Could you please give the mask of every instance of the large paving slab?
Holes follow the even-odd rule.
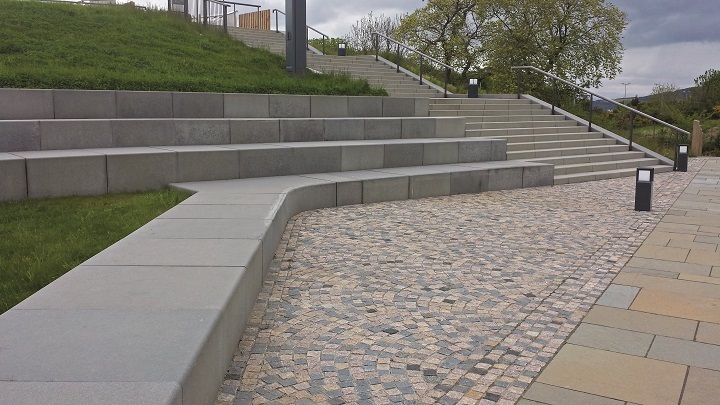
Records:
[[[720,230],[716,226],[720,201],[702,197],[720,192],[720,159],[693,159],[691,172],[699,170],[696,176],[609,287],[603,296],[590,311],[570,339],[524,396],[529,401],[538,399],[532,393],[550,384],[577,392],[644,404],[676,403],[685,404],[706,404],[717,403],[720,372],[720,317],[717,310],[720,306],[720,279],[713,272],[720,260],[716,249]],[[634,297],[627,307],[628,299],[627,289],[633,289]],[[546,404],[563,403],[552,398]]]

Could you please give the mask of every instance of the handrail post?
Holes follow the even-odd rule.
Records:
[[[309,29],[306,25],[306,50],[309,50]]]
[[[445,82],[444,87],[444,98],[447,98],[447,89],[450,76],[450,68],[446,68]]]
[[[260,30],[261,21],[260,10],[260,6],[257,6],[257,30]]]
[[[396,72],[399,73],[400,71],[400,65],[399,67],[400,59],[400,46],[398,43],[397,49],[397,53],[396,68]]]
[[[277,10],[276,9],[272,11],[276,12],[275,13],[276,21],[276,33],[279,33],[279,14]]]
[[[673,164],[673,171],[677,171],[678,170],[678,166],[677,162],[679,155],[679,131],[676,131],[675,153],[675,158]]]
[[[632,110],[631,112],[630,119],[630,123],[629,142],[629,151],[632,151],[633,141],[633,136],[634,118],[635,114]]]
[[[421,55],[420,60],[420,66],[419,73],[420,83],[422,86],[423,82],[423,58]]]
[[[227,5],[222,5],[223,9],[223,28],[225,33],[227,33]]]
[[[207,27],[208,21],[207,11],[208,7],[208,0],[203,0],[203,25]]]
[[[322,52],[324,56],[326,52],[325,51],[325,40],[326,36],[324,35],[323,34],[322,41],[323,41],[322,44]]]
[[[376,52],[375,54],[376,58],[376,62],[379,61],[379,37],[378,35],[374,35],[375,39],[374,43]]]
[[[588,126],[588,132],[592,132],[592,126],[593,108],[593,96],[591,93],[590,98],[590,108]]]
[[[517,69],[517,99],[520,99],[521,97],[521,90],[522,78],[521,76],[523,71],[521,70],[523,69]]]
[[[559,100],[558,89],[557,80],[553,80],[553,99],[554,99],[552,107],[552,113],[554,116],[555,112],[555,108],[557,104],[558,106],[558,98]]]

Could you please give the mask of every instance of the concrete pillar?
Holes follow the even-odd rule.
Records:
[[[701,128],[699,120],[693,120],[693,128],[691,142],[691,151],[692,155],[697,156],[702,156],[703,141],[704,135]]]

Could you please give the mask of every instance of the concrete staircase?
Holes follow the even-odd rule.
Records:
[[[366,55],[341,57],[330,55],[321,55],[308,51],[308,67],[318,71],[325,72],[348,73],[351,77],[366,79],[372,86],[384,88],[391,97],[442,97],[444,93],[426,84],[420,85],[419,80],[403,72],[397,72],[395,68],[382,62],[375,61],[374,56]],[[285,39],[284,34],[273,31],[268,31],[229,27],[228,31],[230,35],[240,40],[249,46],[266,49],[271,52],[284,55],[285,51]]]
[[[484,98],[472,99],[451,98],[430,100],[429,115],[433,117],[462,116],[468,117],[466,125],[466,137],[489,137],[507,140],[507,159],[555,164],[554,179],[556,185],[629,176],[633,176],[637,167],[654,167],[657,172],[672,171],[672,167],[658,158],[637,150],[629,151],[627,146],[597,130],[589,131],[587,126],[567,116],[558,114],[552,115],[549,108],[526,98],[518,99],[514,96],[488,96]]]

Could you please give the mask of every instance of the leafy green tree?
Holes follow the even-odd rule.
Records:
[[[399,26],[396,31],[396,35],[399,40],[436,59],[450,66],[459,73],[464,83],[467,78],[469,71],[477,66],[484,51],[482,47],[482,38],[487,18],[484,12],[484,8],[479,8],[477,0],[428,0],[426,5],[412,13],[403,17]]]
[[[691,90],[690,103],[693,109],[697,112],[710,113],[714,113],[714,107],[720,106],[720,71],[711,69],[695,79],[696,87]]]
[[[598,87],[602,78],[614,78],[621,70],[621,62],[624,49],[621,42],[623,32],[627,24],[627,16],[612,4],[603,0],[495,0],[491,1],[477,0],[484,5],[493,20],[489,27],[487,65],[493,73],[495,91],[514,91],[515,74],[510,71],[512,65],[531,65],[586,87]]]
[[[362,54],[367,54],[374,53],[375,49],[375,44],[372,35],[373,32],[378,32],[392,38],[399,23],[399,17],[393,19],[382,14],[375,17],[371,11],[369,14],[356,22],[351,28],[350,33],[345,36],[348,47]],[[386,52],[391,49],[392,43],[385,40],[379,40],[380,52]]]

